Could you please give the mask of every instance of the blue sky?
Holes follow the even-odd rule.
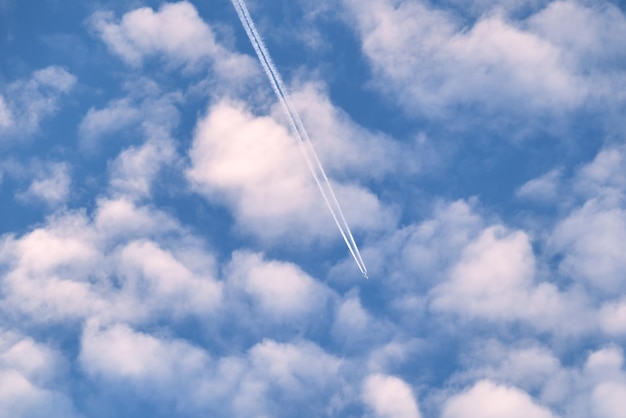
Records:
[[[626,389],[624,346],[626,339],[626,47],[626,10],[622,2],[593,0],[368,0],[249,0],[248,5],[332,182],[370,273],[369,281],[362,278],[329,214],[230,1],[167,2],[143,1],[73,2],[0,0],[0,415],[14,417],[260,417],[623,418]]]

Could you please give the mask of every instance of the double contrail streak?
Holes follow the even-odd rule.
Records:
[[[289,95],[262,39],[257,31],[253,21],[243,0],[231,0],[241,22],[278,99],[288,117],[293,133],[299,141],[301,151],[329,210],[350,252],[363,276],[367,279],[368,273],[359,250],[329,180],[310,139],[298,114],[293,107]]]

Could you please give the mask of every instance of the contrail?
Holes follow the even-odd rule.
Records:
[[[262,39],[258,32],[243,0],[231,0],[241,22],[278,99],[288,117],[293,133],[299,141],[301,151],[329,210],[351,254],[364,277],[368,278],[367,270],[357,245],[330,183],[306,130],[298,114],[293,107],[290,97]]]

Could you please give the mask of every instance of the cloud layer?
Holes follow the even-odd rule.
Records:
[[[281,417],[306,416],[412,418],[619,418],[624,416],[626,312],[626,148],[624,135],[626,15],[617,3],[602,0],[504,1],[341,0],[322,2],[278,0],[273,7],[251,2],[251,11],[283,76],[360,245],[371,279],[363,279],[347,252],[302,157],[301,151],[228,2],[112,2],[86,10],[45,1],[40,7],[50,26],[41,26],[21,2],[0,8],[0,46],[7,56],[0,68],[0,195],[0,415],[14,417]],[[41,48],[47,36],[86,48]]]

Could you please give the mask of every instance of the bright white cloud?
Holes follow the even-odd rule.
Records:
[[[435,202],[432,215],[427,219],[421,222],[409,225],[397,230],[389,237],[372,248],[364,248],[364,254],[368,262],[368,268],[373,276],[387,275],[388,279],[396,282],[395,286],[402,288],[408,287],[414,289],[416,285],[427,286],[440,280],[450,264],[458,257],[462,250],[470,241],[478,235],[484,226],[484,221],[475,211],[475,201],[468,201],[461,200],[453,202]],[[419,275],[420,281],[406,281],[405,277]]]
[[[519,230],[511,232],[500,226],[492,226],[484,230],[476,240],[472,242],[464,249],[459,262],[452,268],[450,281],[439,286],[434,291],[434,308],[443,310],[463,312],[473,316],[497,319],[511,319],[529,314],[531,309],[551,309],[548,303],[552,303],[558,296],[555,289],[546,284],[536,290],[532,289],[535,267],[534,255],[527,235]],[[539,306],[532,306],[538,302]]]
[[[622,407],[623,400],[626,393],[626,374],[623,369],[624,363],[624,356],[621,348],[614,346],[609,346],[590,354],[584,366],[584,371],[588,386],[591,386],[590,407],[594,417],[603,418],[621,418],[626,416]]]
[[[260,254],[236,252],[233,256],[228,268],[227,279],[230,285],[241,290],[251,298],[256,308],[263,316],[289,322],[300,318],[304,315],[310,315],[323,308],[326,301],[331,295],[329,289],[318,283],[295,265],[288,263],[264,260]]]
[[[270,117],[255,116],[243,108],[241,104],[222,101],[209,109],[208,115],[198,123],[192,147],[189,153],[192,164],[187,175],[197,189],[210,199],[224,200],[233,207],[238,223],[247,230],[263,238],[271,240],[288,237],[295,241],[308,241],[313,237],[334,237],[336,233],[335,227],[298,148],[298,144],[285,128]],[[335,190],[343,206],[349,224],[355,229],[381,229],[392,223],[393,216],[371,192],[350,184],[335,184]]]
[[[438,3],[419,0],[297,0],[277,9],[252,8],[281,68],[306,53],[302,69],[285,68],[289,79],[332,76],[329,80],[294,82],[293,99],[330,174],[351,226],[364,237],[362,250],[372,278],[363,282],[346,250],[331,255],[329,242],[342,243],[280,110],[251,57],[233,51],[234,44],[250,51],[230,4],[207,8],[187,1],[130,9],[126,14],[96,13],[88,20],[97,47],[45,51],[45,58],[65,63],[87,82],[71,100],[73,111],[57,123],[44,124],[74,87],[77,77],[56,66],[0,86],[0,138],[41,133],[47,142],[36,149],[25,143],[0,161],[1,195],[23,198],[2,205],[0,248],[0,323],[11,332],[0,331],[0,416],[21,417],[114,415],[126,407],[145,416],[330,416],[480,418],[621,418],[626,387],[622,339],[626,335],[625,260],[621,250],[626,239],[626,154],[618,121],[624,104],[625,14],[611,3],[570,0],[444,0]],[[519,172],[528,172],[558,153],[559,163],[513,191],[466,197],[484,175],[499,177],[503,172],[486,172],[482,162],[500,160],[502,150],[510,157],[532,155]],[[492,128],[519,137],[507,117],[520,118],[531,137],[554,137],[565,126],[572,128],[557,148],[546,142],[529,152],[523,143],[484,148],[484,135],[491,145]],[[352,59],[358,48],[336,17],[352,19],[375,80],[366,86],[357,85],[368,73],[360,60],[330,65],[331,54]],[[402,135],[371,131],[355,122],[378,110],[394,119],[380,125]],[[558,208],[533,214],[526,204],[521,216],[511,208],[520,200],[497,200],[513,196]],[[472,146],[460,149],[452,142],[464,120],[475,117],[480,130],[462,132]],[[374,85],[408,110],[399,116],[369,90]],[[601,139],[608,142],[592,162],[578,166]],[[24,64],[7,49],[10,70],[24,73]],[[36,200],[49,203],[19,213],[11,207]],[[106,60],[97,44],[102,41],[123,63]],[[10,46],[12,33],[1,29],[0,44]],[[293,52],[302,41],[311,49]],[[318,47],[328,33],[333,43]],[[74,133],[83,149],[72,148]],[[341,96],[345,111],[332,102]],[[99,146],[103,153],[82,154]],[[301,265],[288,258],[296,251]],[[361,87],[363,95],[346,94]],[[346,258],[333,266],[328,259]]]
[[[248,57],[230,51],[219,44],[212,29],[200,17],[195,7],[187,1],[176,3],[164,3],[157,12],[148,7],[140,8],[127,13],[117,20],[112,13],[102,12],[94,14],[91,18],[91,24],[93,28],[113,52],[118,55],[127,63],[133,66],[141,66],[144,60],[155,57],[162,58],[169,64],[176,67],[181,66],[196,69],[203,68],[206,61],[211,62],[220,76],[230,79],[245,78],[256,71],[252,60]]]
[[[608,382],[600,385],[594,389],[592,397],[593,399],[593,408],[598,418],[626,418],[626,412],[623,407],[623,403],[626,396],[626,383]]]
[[[626,17],[616,4],[609,2],[588,3],[575,1],[552,1],[542,10],[529,19],[529,28],[560,48],[564,52],[572,55],[579,60],[577,64],[585,68],[592,68],[602,64],[601,71],[611,72],[620,67],[618,63],[626,57],[626,53],[618,40],[626,36]]]
[[[500,418],[504,417],[511,418],[552,418],[557,417],[549,409],[536,404],[528,394],[516,388],[498,385],[488,380],[482,380],[466,391],[453,397],[447,401],[443,409],[442,418]]]
[[[335,383],[340,364],[340,360],[327,353],[316,345],[310,343],[292,344],[283,344],[268,340],[264,340],[250,349],[250,359],[255,368],[257,373],[262,373],[266,379],[270,379],[274,381],[285,390],[297,393],[307,389],[306,385],[321,387]]]
[[[59,391],[57,379],[65,377],[62,372],[62,360],[57,352],[42,344],[35,342],[32,338],[24,337],[12,332],[0,331],[0,415],[19,418],[44,417],[52,415],[68,417],[79,417],[68,395]]]
[[[103,385],[120,386],[134,395],[146,399],[152,398],[156,392],[157,398],[152,400],[163,407],[173,402],[176,410],[189,416],[195,416],[212,400],[206,386],[210,381],[210,375],[212,368],[212,359],[205,351],[183,340],[154,336],[136,331],[125,325],[119,324],[103,327],[92,321],[86,327],[82,335],[79,361],[82,368],[91,378]]]
[[[33,321],[45,323],[99,317],[103,322],[122,318],[131,322],[141,322],[163,315],[169,316],[204,315],[217,309],[221,296],[221,287],[215,280],[213,258],[200,243],[167,215],[144,207],[137,207],[125,200],[101,200],[92,218],[82,213],[60,213],[45,225],[19,237],[4,236],[0,248],[0,262],[3,268],[3,309],[26,315]],[[167,235],[167,242],[162,238]]]
[[[51,416],[51,415],[71,418],[80,416],[75,410],[69,398],[62,394],[49,390],[39,388],[17,372],[9,369],[0,371],[0,412],[3,416],[21,418],[42,418]]]
[[[574,181],[574,189],[589,198],[598,198],[602,199],[604,204],[610,206],[619,205],[626,194],[626,151],[623,146],[613,146],[602,148],[592,161],[581,168],[576,175]]]
[[[210,358],[201,350],[192,346],[186,342],[174,340],[163,340],[135,331],[124,325],[119,324],[104,328],[100,327],[95,323],[90,323],[86,328],[82,336],[80,360],[83,367],[88,373],[106,378],[126,378],[137,383],[154,381],[157,385],[171,379],[175,379],[179,376],[183,378],[190,374],[194,374],[200,377],[203,371],[207,368]]]
[[[578,371],[574,373],[562,366],[556,354],[548,348],[537,343],[526,341],[513,345],[491,340],[481,340],[464,356],[465,370],[460,372],[455,376],[454,381],[465,383],[486,379],[496,382],[505,382],[527,392],[537,394],[537,398],[548,405],[558,405],[572,398],[572,387],[575,380],[574,376]]]
[[[445,108],[459,104],[478,103],[491,112],[515,102],[516,109],[543,110],[566,109],[579,105],[587,94],[586,87],[571,69],[561,50],[543,38],[516,25],[497,13],[486,14],[468,29],[453,14],[433,8],[422,2],[377,0],[364,7],[360,0],[345,0],[344,3],[352,14],[361,39],[363,52],[371,63],[376,75],[378,88],[394,97],[411,111],[424,112],[435,115]]]
[[[583,282],[591,288],[607,293],[612,293],[621,289],[626,281],[626,277],[623,273],[626,269],[626,255],[622,250],[622,244],[626,239],[626,210],[615,208],[606,208],[602,203],[595,200],[590,200],[584,204],[582,208],[574,210],[570,215],[557,226],[553,234],[551,243],[554,249],[563,255],[563,259],[560,264],[560,268],[563,273],[572,279]]]
[[[335,107],[325,92],[317,84],[307,84],[297,89],[291,97],[303,121],[320,157],[331,176],[357,174],[360,178],[367,177],[380,178],[394,174],[410,176],[430,165],[427,159],[433,155],[417,148],[417,140],[414,148],[406,147],[403,143],[394,140],[381,133],[371,132],[355,123],[342,109]],[[283,111],[282,107],[276,106],[274,110],[275,119],[280,120]]]
[[[168,138],[155,138],[149,140],[139,147],[130,147],[120,153],[111,166],[111,177],[110,186],[113,191],[122,194],[131,198],[141,198],[148,197],[151,193],[153,181],[163,167],[173,164],[177,160],[178,156],[176,152],[174,142]]]
[[[608,334],[617,335],[622,335],[626,334],[626,300],[622,298],[623,299],[613,302],[608,302],[602,306],[599,312],[599,319],[601,328]]]
[[[374,416],[380,418],[421,418],[418,406],[411,389],[407,383],[396,377],[377,374],[368,377],[364,383],[362,397],[364,401],[374,412]]]
[[[106,385],[129,387],[135,395],[147,399],[153,399],[154,393],[158,394],[157,404],[165,406],[174,401],[176,410],[189,416],[203,416],[216,413],[233,416],[272,416],[291,407],[286,403],[274,405],[268,394],[272,393],[280,401],[290,402],[305,399],[318,403],[313,397],[325,391],[331,391],[336,388],[340,361],[311,343],[283,344],[270,340],[263,340],[241,355],[214,359],[203,349],[184,340],[152,335],[136,331],[123,324],[117,324],[106,327],[91,322],[86,328],[81,341],[80,364],[89,376]]]
[[[122,293],[122,299],[139,300],[143,298],[148,299],[143,303],[149,310],[148,315],[161,311],[170,312],[183,316],[192,312],[200,315],[209,313],[216,310],[221,298],[221,285],[215,282],[214,278],[208,274],[203,275],[196,273],[169,251],[150,241],[133,241],[123,247],[119,254],[119,260],[116,260],[120,277],[121,284],[124,289]]]

